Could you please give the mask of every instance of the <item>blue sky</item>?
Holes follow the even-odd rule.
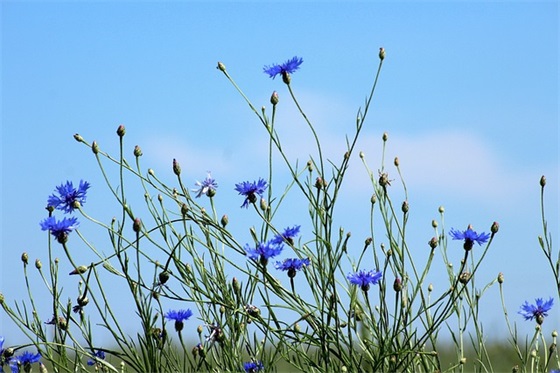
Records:
[[[558,97],[558,6],[557,2],[181,2],[6,2],[2,2],[2,190],[2,262],[0,290],[9,301],[24,299],[20,258],[22,250],[46,263],[46,236],[39,228],[47,197],[62,181],[88,179],[93,185],[86,207],[91,215],[108,222],[115,213],[91,153],[72,139],[74,133],[99,142],[102,148],[116,155],[117,147],[116,129],[119,124],[126,125],[129,154],[137,143],[144,151],[143,164],[171,181],[171,159],[179,159],[187,182],[203,179],[209,169],[220,184],[222,211],[238,218],[242,236],[251,222],[233,190],[234,183],[266,176],[266,137],[256,118],[215,66],[220,60],[257,107],[267,104],[274,89],[281,95],[277,122],[290,158],[305,163],[312,151],[311,140],[280,79],[272,80],[262,73],[262,67],[298,55],[305,60],[291,84],[322,139],[327,156],[337,160],[344,151],[344,134],[351,134],[356,113],[370,89],[377,64],[378,47],[385,47],[387,55],[374,101],[358,149],[364,152],[372,169],[379,169],[382,132],[389,132],[388,160],[398,155],[407,185],[411,210],[410,244],[422,251],[433,234],[430,224],[441,204],[446,208],[446,227],[464,228],[471,222],[477,230],[488,230],[492,221],[499,221],[501,229],[480,273],[481,285],[502,272],[506,275],[506,295],[511,319],[531,333],[532,326],[515,313],[522,301],[556,295],[552,279],[535,238],[541,233],[539,217],[539,177],[546,174],[549,229],[558,242]],[[367,176],[357,156],[348,175],[347,192],[341,199],[341,224],[356,237],[356,246],[367,236],[367,210],[362,209],[372,192]],[[506,335],[496,287],[487,294],[485,321],[499,332],[498,339]],[[297,224],[290,219],[300,213],[287,204],[278,225]],[[83,227],[95,243],[103,246],[106,233]],[[0,317],[0,334],[8,335],[15,331],[3,313]],[[560,302],[557,298],[550,325],[560,328]],[[395,201],[403,194],[395,187]]]

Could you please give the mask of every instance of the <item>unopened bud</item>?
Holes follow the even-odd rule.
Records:
[[[432,220],[432,221],[431,223],[433,228],[437,228],[438,226],[438,222],[436,220]]]
[[[268,205],[266,200],[263,198],[261,198],[260,201],[260,207],[263,212],[267,210],[268,209]]]
[[[39,271],[42,267],[42,262],[38,259],[37,258],[35,262],[35,266]]]
[[[438,239],[436,237],[432,237],[428,243],[431,248],[434,249],[438,246]]]
[[[495,222],[492,223],[494,224],[492,224],[490,229],[493,234],[497,233],[499,230],[499,223]]]
[[[443,214],[445,210],[443,206],[441,206],[438,208],[438,212],[441,214]]]
[[[162,285],[166,283],[169,280],[170,276],[169,272],[167,271],[163,271],[158,274],[159,282]]]
[[[217,69],[218,69],[223,72],[227,71],[226,70],[226,67],[225,66],[222,62],[218,62],[217,65]]]
[[[403,213],[407,213],[409,210],[409,205],[407,201],[405,200],[402,204],[401,209]]]
[[[471,273],[469,272],[464,272],[460,274],[459,278],[459,282],[463,284],[467,284],[471,277]]]
[[[174,157],[173,162],[173,171],[175,174],[175,175],[179,176],[181,172],[181,168],[177,160]]]
[[[274,91],[271,96],[270,101],[272,105],[277,105],[279,101],[279,97],[277,92],[275,91]]]
[[[430,283],[428,286],[428,291],[431,292],[433,291],[433,284]]]
[[[139,157],[143,155],[141,148],[137,145],[134,148],[134,149],[133,153],[135,157]]]
[[[74,135],[74,139],[79,142],[83,142],[84,141],[82,136],[77,133],[75,134]]]
[[[135,218],[133,224],[133,231],[137,233],[140,232],[142,223],[140,218]]]
[[[22,262],[26,265],[28,265],[28,258],[29,258],[27,253],[25,252],[23,252],[21,256],[21,258]]]
[[[122,138],[125,135],[126,131],[124,125],[120,124],[122,125],[119,125],[117,131],[116,131],[118,135],[118,136]]]
[[[229,221],[228,215],[223,215],[221,219],[221,223],[222,227],[226,227]]]
[[[385,143],[388,139],[388,133],[386,132],[384,132],[382,136],[382,139]]]
[[[367,237],[369,238],[366,238],[365,243],[366,248],[368,246],[372,243],[373,239],[371,237]]]
[[[385,56],[385,49],[382,47],[380,47],[379,50],[379,58],[382,62],[384,60]]]
[[[84,273],[87,271],[88,267],[84,265],[81,265],[79,266],[69,273],[69,275],[83,274]]]
[[[396,278],[393,284],[393,288],[395,292],[399,292],[401,291],[403,287],[402,282],[400,279],[401,278]]]
[[[374,193],[370,199],[371,204],[374,205],[376,203],[377,199],[376,195]]]
[[[400,163],[399,159],[400,158],[396,157],[394,159],[394,165],[397,167],[399,167]]]
[[[91,147],[92,151],[94,154],[98,154],[99,151],[99,147],[96,141],[93,141]]]
[[[543,187],[546,185],[546,178],[543,174],[540,179],[540,186]]]

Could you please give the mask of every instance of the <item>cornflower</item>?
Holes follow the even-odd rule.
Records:
[[[266,265],[269,259],[276,256],[280,254],[283,248],[283,245],[272,244],[270,241],[265,243],[263,242],[259,243],[254,249],[248,244],[245,245],[245,250],[249,258],[256,261],[260,261],[261,264]]]
[[[79,224],[76,217],[64,218],[58,222],[54,216],[50,216],[42,221],[40,225],[43,231],[49,230],[52,235],[56,238],[59,243],[64,244],[67,240],[69,233],[73,230],[77,228]]]
[[[346,278],[353,284],[361,287],[362,290],[366,292],[370,289],[370,285],[374,285],[378,283],[382,276],[382,272],[378,271],[372,271],[374,270],[367,271],[361,270],[355,273],[349,273]]]
[[[297,258],[287,258],[283,262],[279,261],[276,262],[275,268],[283,271],[287,271],[288,277],[292,278],[296,276],[296,272],[301,269],[305,266],[310,266],[310,259],[308,258],[301,259]]]
[[[296,226],[285,228],[283,232],[277,235],[273,238],[272,238],[270,242],[274,244],[281,244],[285,242],[283,241],[287,241],[290,245],[293,245],[294,241],[293,239],[298,235],[300,230],[300,226],[298,225],[294,225]]]
[[[208,171],[206,179],[201,182],[197,180],[195,184],[195,185],[199,187],[197,189],[193,189],[192,191],[197,193],[196,196],[198,198],[202,195],[204,194],[208,196],[208,197],[212,197],[216,194],[216,190],[218,186],[217,182],[211,177],[211,175],[210,171]]]
[[[551,298],[546,302],[541,298],[536,298],[536,305],[530,304],[526,301],[521,307],[521,311],[517,312],[520,314],[527,320],[531,320],[536,319],[537,323],[541,326],[544,321],[544,317],[548,316],[548,311],[550,311],[553,305],[553,298]]]
[[[246,181],[235,185],[235,190],[239,192],[240,195],[244,195],[246,197],[241,207],[248,208],[249,202],[254,204],[257,200],[257,195],[262,197],[262,195],[268,186],[267,182],[264,179],[260,178],[257,182],[250,182]]]
[[[246,373],[254,373],[264,370],[264,366],[261,361],[251,361],[249,362],[245,362],[244,365],[244,369]]]
[[[189,309],[185,310],[178,310],[180,311],[172,310],[168,311],[166,315],[164,316],[168,319],[176,321],[175,322],[175,329],[178,333],[182,330],[184,325],[183,322],[184,321],[188,320],[192,315],[192,311]]]
[[[86,201],[86,191],[90,188],[90,184],[86,181],[81,180],[78,188],[74,188],[73,183],[69,181],[56,187],[56,193],[48,197],[47,205],[67,213],[72,213],[78,203],[82,206]]]
[[[291,74],[298,70],[304,59],[296,57],[295,55],[292,59],[288,60],[281,64],[273,64],[269,66],[265,66],[263,69],[264,73],[268,74],[273,79],[278,75],[282,75],[283,79],[286,84],[289,83],[289,74]],[[288,79],[288,82],[285,81]]]
[[[481,245],[489,240],[490,234],[485,233],[483,232],[479,234],[473,230],[471,225],[469,225],[466,231],[462,231],[456,230],[452,228],[449,233],[453,238],[455,240],[464,240],[464,248],[467,252],[472,249],[474,242],[476,242]]]
[[[98,350],[92,355],[97,359],[104,360],[106,356],[104,351],[100,350]],[[96,360],[92,359],[88,359],[87,364],[87,365],[92,366],[96,364],[97,362]]]
[[[41,357],[40,353],[35,354],[25,351],[20,355],[10,358],[9,364],[13,373],[19,372],[22,366],[25,372],[31,372],[31,364],[39,362]]]

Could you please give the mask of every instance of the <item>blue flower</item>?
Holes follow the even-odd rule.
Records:
[[[52,235],[56,238],[59,243],[65,243],[67,240],[68,234],[73,230],[77,228],[79,224],[76,217],[67,218],[63,218],[61,221],[57,221],[55,217],[51,216],[41,221],[40,225],[43,231],[49,230]]]
[[[310,266],[310,259],[308,258],[301,259],[297,258],[287,258],[283,262],[277,261],[275,267],[277,269],[285,271],[288,271],[288,276],[291,278],[295,277],[297,271],[302,269],[305,266]]]
[[[176,321],[175,322],[175,329],[178,333],[179,332],[183,329],[183,321],[185,321],[189,319],[192,315],[192,311],[189,309],[185,310],[172,310],[168,311],[166,315],[164,316],[168,319]]]
[[[374,285],[378,283],[382,276],[382,272],[378,271],[367,271],[361,270],[355,273],[348,273],[347,278],[352,284],[360,286],[363,291],[369,291],[370,285]]]
[[[488,241],[489,237],[490,237],[490,233],[484,233],[477,234],[469,224],[467,230],[463,231],[456,230],[452,228],[449,233],[453,238],[455,240],[464,240],[464,249],[468,251],[468,250],[472,249],[474,242],[476,242],[480,245]]]
[[[293,227],[288,227],[281,233],[275,236],[270,242],[274,244],[281,244],[285,241],[293,245],[293,238],[294,238],[298,235],[300,230],[300,227],[301,226],[297,225]]]
[[[206,178],[206,179],[201,182],[200,181],[196,181],[195,185],[199,187],[197,189],[193,189],[192,191],[197,193],[196,196],[198,199],[201,195],[205,194],[209,197],[213,197],[215,195],[218,185],[216,181],[211,177],[211,173],[209,171]]]
[[[261,361],[255,361],[257,362],[252,361],[250,362],[245,362],[244,365],[244,369],[246,373],[254,373],[264,370],[264,366]]]
[[[266,66],[263,68],[264,72],[274,79],[278,75],[287,76],[287,74],[291,74],[298,70],[304,59],[295,56],[291,59],[286,61],[282,64],[278,65],[279,64],[273,64],[270,66]]]
[[[269,259],[276,256],[280,254],[283,248],[283,245],[279,245],[273,244],[270,241],[265,243],[260,243],[254,248],[250,247],[247,243],[245,246],[245,250],[249,258],[256,261],[260,261],[264,265],[266,265]]]
[[[93,355],[98,359],[104,360],[106,356],[104,351],[101,350],[97,350]],[[92,359],[90,359],[87,361],[87,365],[92,366],[96,364],[96,360]]]
[[[39,362],[41,357],[40,353],[35,354],[25,351],[20,355],[14,357],[10,359],[9,364],[13,373],[18,372],[21,367],[23,367],[24,371],[29,372],[31,369],[31,364],[34,363]]]
[[[268,186],[267,182],[264,179],[260,178],[257,182],[248,182],[248,181],[236,184],[234,189],[239,192],[240,195],[244,195],[246,197],[242,207],[248,208],[249,203],[255,203],[257,200],[257,195],[262,196],[262,195]]]
[[[553,298],[551,298],[546,302],[541,298],[536,298],[536,305],[529,304],[527,301],[521,306],[521,311],[517,312],[520,314],[527,320],[532,320],[536,318],[537,323],[540,325],[544,322],[544,317],[548,316],[548,311],[550,311],[553,305]]]
[[[81,180],[78,189],[74,188],[72,181],[67,181],[66,184],[62,184],[56,187],[56,191],[58,192],[58,196],[56,193],[48,197],[47,205],[63,211],[67,213],[72,213],[75,207],[75,202],[79,202],[82,206],[86,201],[86,191],[90,188],[90,184],[88,182]]]

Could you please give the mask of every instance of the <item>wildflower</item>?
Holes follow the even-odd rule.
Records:
[[[262,197],[262,195],[268,186],[267,182],[264,179],[260,178],[257,182],[248,182],[248,181],[236,184],[234,189],[239,192],[240,195],[244,195],[246,197],[242,207],[248,208],[249,202],[254,204],[257,200],[257,195]]]
[[[216,190],[218,186],[217,182],[211,177],[211,173],[209,171],[206,178],[206,179],[201,182],[197,180],[195,184],[199,188],[197,189],[193,189],[192,191],[197,193],[196,196],[198,198],[202,195],[204,194],[208,196],[208,197],[212,197],[216,194]]]
[[[66,213],[72,213],[77,203],[83,205],[86,201],[86,191],[90,188],[90,184],[86,181],[81,180],[77,190],[71,181],[67,181],[66,183],[56,187],[57,194],[55,193],[48,197],[47,204]]]
[[[352,284],[360,286],[363,291],[369,291],[370,285],[374,285],[378,283],[382,276],[382,272],[378,271],[372,271],[374,270],[368,271],[361,270],[355,273],[348,273],[347,278]]]
[[[21,367],[27,372],[31,371],[31,364],[34,363],[39,362],[41,356],[39,353],[35,354],[26,351],[19,355],[14,357],[10,359],[9,364],[11,368],[12,372],[18,372]]]
[[[274,244],[281,244],[285,241],[292,245],[294,244],[293,238],[294,238],[298,235],[300,230],[300,227],[301,226],[297,225],[290,228],[290,227],[285,228],[283,232],[275,236],[270,242]]]
[[[302,269],[305,266],[310,266],[310,259],[308,258],[301,259],[295,258],[287,258],[283,262],[277,261],[275,267],[275,268],[280,270],[287,271],[288,276],[291,278],[295,277],[297,271]]]
[[[553,305],[553,298],[551,298],[546,302],[541,298],[536,298],[536,305],[529,304],[527,301],[521,306],[521,311],[517,312],[520,314],[527,320],[532,320],[536,318],[537,323],[540,325],[544,322],[544,317],[548,316],[548,311],[550,311]]]
[[[256,261],[259,260],[263,265],[267,265],[268,259],[276,256],[280,254],[283,248],[282,245],[276,245],[269,242],[265,243],[261,242],[254,248],[250,247],[247,243],[245,246],[245,250],[249,258]]]
[[[261,361],[251,361],[249,362],[245,362],[244,365],[244,369],[246,373],[254,373],[264,370],[264,366]]]
[[[480,245],[484,244],[489,238],[491,234],[483,233],[478,234],[473,230],[470,224],[467,229],[467,230],[463,231],[455,230],[452,227],[449,233],[453,238],[455,240],[464,240],[464,249],[468,251],[472,248],[475,241]]]
[[[188,320],[192,315],[192,311],[189,309],[185,310],[181,310],[177,311],[173,310],[168,311],[166,315],[165,316],[166,318],[171,320],[175,320],[175,329],[178,333],[179,332],[183,329],[183,321]]]
[[[274,79],[279,74],[283,76],[283,78],[289,74],[291,74],[298,70],[304,59],[295,56],[291,59],[286,61],[282,64],[278,65],[279,64],[273,64],[270,66],[265,66],[263,69],[264,72]]]
[[[97,350],[93,355],[94,359],[90,359],[87,361],[87,365],[92,366],[96,364],[96,361],[97,359],[104,360],[106,356],[104,351],[100,350]]]
[[[79,224],[76,217],[64,218],[58,222],[54,216],[50,216],[42,221],[40,225],[43,231],[49,230],[52,235],[56,238],[58,242],[62,244],[66,242],[68,235],[72,230],[76,229]]]

